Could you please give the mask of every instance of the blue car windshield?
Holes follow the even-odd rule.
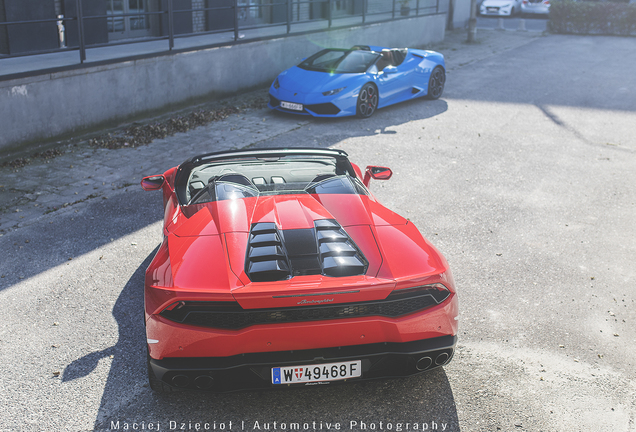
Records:
[[[299,68],[307,70],[332,73],[364,73],[372,65],[373,65],[380,56],[380,54],[374,52],[359,50],[347,50],[325,49],[308,58],[298,65]]]

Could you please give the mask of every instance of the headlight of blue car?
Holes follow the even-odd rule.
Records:
[[[346,88],[347,87],[343,87],[341,88],[335,89],[321,93],[325,96],[329,96],[337,94]]]
[[[273,86],[277,91],[280,87],[280,84],[278,78],[278,77],[274,80]]]

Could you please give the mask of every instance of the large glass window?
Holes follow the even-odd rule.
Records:
[[[107,14],[109,15],[108,22],[109,39],[117,39],[150,36],[150,21],[149,16],[142,14],[149,11],[149,0],[108,0],[108,7]],[[139,13],[140,15],[125,16],[125,15]]]
[[[264,14],[268,14],[271,7],[262,7],[262,0],[237,0],[239,25],[242,26],[259,24],[263,23]]]
[[[353,14],[353,0],[333,0],[331,4],[332,8],[332,17],[340,17],[345,15],[349,15]]]

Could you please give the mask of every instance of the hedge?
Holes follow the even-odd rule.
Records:
[[[594,2],[584,1],[558,0],[551,3],[549,15],[548,28],[552,33],[586,34],[619,35],[633,35],[636,31],[636,3]]]

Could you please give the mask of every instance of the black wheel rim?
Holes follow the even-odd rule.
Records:
[[[445,79],[445,75],[442,69],[438,68],[433,71],[431,76],[430,83],[429,94],[434,98],[440,97],[443,91],[444,87]]]
[[[373,86],[368,85],[363,87],[360,93],[358,106],[359,112],[362,117],[367,117],[371,116],[377,107],[378,96]]]

